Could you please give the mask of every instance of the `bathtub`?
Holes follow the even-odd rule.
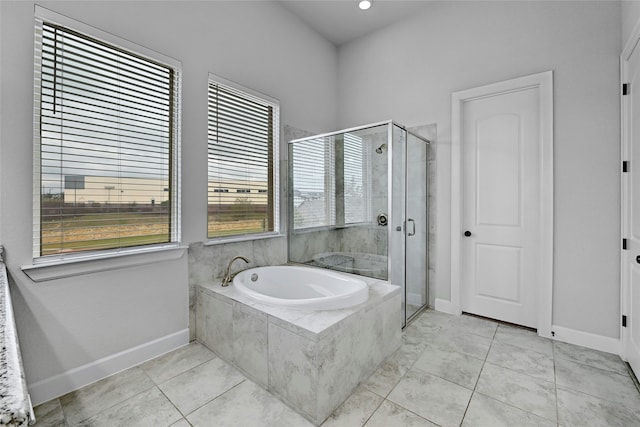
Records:
[[[297,284],[289,279],[303,274],[302,283],[314,278],[318,284],[334,283],[331,276],[336,275],[341,278],[351,278],[346,274],[315,267],[295,266],[248,269],[236,276],[235,284],[222,288],[219,279],[197,285],[196,320],[196,338],[223,359],[316,425],[320,425],[363,383],[400,347],[402,339],[401,332],[403,316],[401,288],[382,280],[367,278],[362,279],[367,285],[368,299],[362,304],[338,310],[305,310],[264,303],[240,290],[243,276],[251,283],[260,282],[272,273],[276,277],[284,275],[283,287]],[[258,275],[258,281],[250,282],[253,273]],[[299,294],[297,300],[311,299]],[[275,299],[292,299],[276,296]],[[318,269],[322,274],[316,275]]]
[[[245,270],[237,274],[233,280],[233,285],[240,292],[257,301],[272,305],[309,310],[331,310],[352,307],[366,302],[369,295],[368,285],[362,280],[352,277],[318,268],[297,266],[270,266],[268,267],[259,267]]]

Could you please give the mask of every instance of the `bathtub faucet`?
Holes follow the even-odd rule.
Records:
[[[234,275],[231,274],[231,268],[234,261],[238,259],[242,259],[245,263],[249,263],[250,261],[246,258],[242,256],[234,256],[236,257],[232,258],[228,265],[225,273],[222,280],[221,286],[225,287],[229,285],[232,280]]]

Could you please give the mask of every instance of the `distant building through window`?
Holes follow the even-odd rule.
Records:
[[[278,229],[278,195],[277,188],[278,176],[279,106],[276,100],[210,74],[208,90],[208,233],[209,239],[276,233]],[[219,191],[223,188],[231,190]]]
[[[85,251],[116,250],[136,246],[179,242],[177,167],[179,111],[180,64],[131,43],[43,9],[37,9],[36,24],[36,90],[35,149],[38,154],[33,176],[40,190],[34,194],[34,257],[51,256]]]

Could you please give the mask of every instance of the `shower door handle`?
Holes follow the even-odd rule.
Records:
[[[407,223],[411,223],[412,225],[412,231],[407,233],[407,236],[410,237],[415,235],[416,233],[416,229],[415,222],[413,219],[409,218],[407,219]]]

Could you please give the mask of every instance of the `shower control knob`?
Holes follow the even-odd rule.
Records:
[[[467,230],[467,231],[464,232],[464,236],[469,237],[473,234],[471,232]]]

